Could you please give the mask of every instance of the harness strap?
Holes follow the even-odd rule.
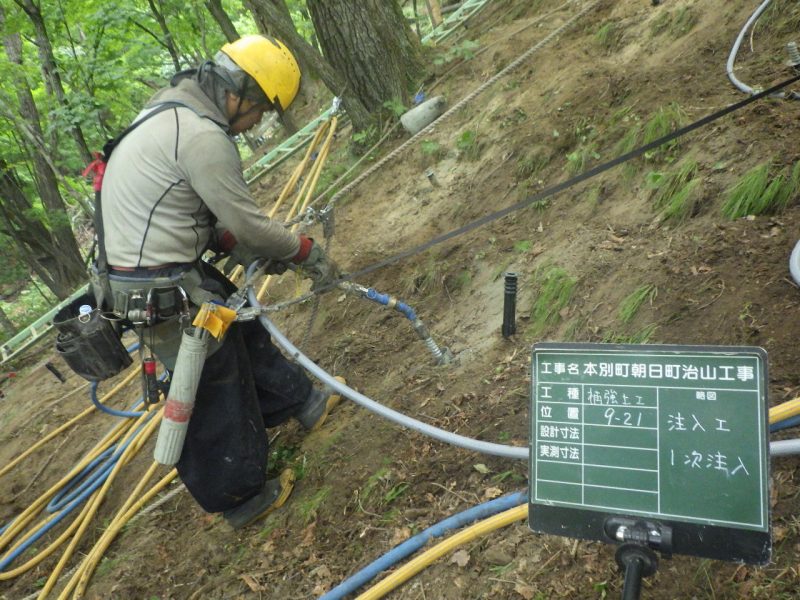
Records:
[[[129,126],[119,135],[104,144],[102,156],[96,153],[96,159],[84,170],[84,175],[92,172],[94,176],[93,181],[93,187],[95,191],[94,214],[93,219],[97,242],[97,255],[95,263],[95,273],[101,289],[99,291],[102,296],[95,299],[100,307],[104,302],[113,302],[113,297],[108,281],[108,265],[104,239],[101,196],[101,191],[103,176],[108,162],[113,151],[125,137],[145,121],[159,113],[172,108],[186,105],[182,103],[172,101],[158,105],[149,113]]]

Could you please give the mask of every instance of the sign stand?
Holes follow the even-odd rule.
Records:
[[[638,600],[640,596],[642,578],[652,576],[658,569],[658,558],[653,548],[662,552],[666,557],[670,557],[672,548],[671,539],[671,528],[657,525],[644,521],[634,521],[630,519],[612,517],[607,520],[604,528],[607,535],[612,539],[623,542],[615,553],[615,558],[620,570],[624,573],[623,600]]]

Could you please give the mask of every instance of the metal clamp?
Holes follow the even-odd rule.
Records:
[[[319,211],[317,217],[322,225],[324,238],[329,239],[334,235],[335,231],[334,206],[328,205],[327,207]]]

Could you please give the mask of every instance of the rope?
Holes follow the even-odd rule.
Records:
[[[368,177],[402,152],[409,146],[428,133],[437,125],[454,114],[490,86],[515,69],[532,55],[559,35],[598,4],[600,0],[595,0],[587,5],[560,27],[552,32],[472,92],[463,98],[436,120],[414,135],[348,184],[333,196],[325,209],[331,208],[340,198],[353,189]]]

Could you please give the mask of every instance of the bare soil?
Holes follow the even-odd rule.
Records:
[[[720,212],[730,187],[753,166],[771,160],[777,169],[797,162],[800,102],[771,99],[758,102],[681,139],[677,145],[611,170],[563,193],[370,275],[362,283],[407,301],[429,327],[435,340],[459,358],[456,364],[437,367],[405,318],[366,301],[334,292],[323,296],[308,340],[301,346],[315,361],[370,397],[435,426],[467,436],[523,447],[527,445],[531,345],[537,341],[647,341],[651,343],[761,346],[768,352],[770,405],[796,397],[799,391],[800,292],[788,273],[788,257],[800,234],[800,208],[795,197],[780,214],[728,220]],[[744,98],[725,77],[725,62],[736,35],[757,4],[740,0],[666,0],[656,7],[646,0],[604,0],[562,35],[435,128],[426,139],[387,164],[339,202],[331,252],[350,273],[523,199],[574,174],[569,167],[590,143],[585,169],[615,157],[624,134],[670,105],[680,107],[688,123]],[[204,514],[185,491],[127,527],[111,548],[87,590],[89,598],[310,598],[319,596],[403,540],[446,517],[500,494],[526,488],[527,464],[458,449],[398,427],[350,403],[344,403],[321,432],[305,435],[293,424],[272,432],[274,469],[290,464],[301,477],[288,505],[256,526],[233,533],[218,516]],[[389,595],[394,598],[598,599],[620,595],[623,580],[614,562],[614,546],[535,534],[522,521],[470,543],[437,562]],[[785,457],[772,460],[771,506],[774,549],[771,564],[759,568],[684,556],[662,561],[657,575],[644,580],[644,599],[796,598],[800,592],[799,458]],[[475,57],[438,66],[427,95],[445,95],[450,107],[571,17],[584,2],[500,0],[487,7],[448,47],[458,48],[467,37],[480,43]],[[67,375],[68,368],[42,343],[12,366],[20,371],[0,401],[0,466],[7,462],[89,404],[83,382],[71,373],[63,385],[42,366],[49,360]],[[110,416],[93,415],[4,476],[0,488],[0,521],[11,519],[58,479],[112,425]],[[796,33],[800,9],[792,0],[776,0],[741,48],[736,75],[761,89],[790,77],[783,48]],[[681,222],[662,221],[654,207],[647,174],[668,171],[687,157],[697,161],[701,183],[690,214]],[[543,330],[531,314],[547,266],[561,267],[577,283],[570,301]],[[94,539],[150,462],[147,447],[123,475],[99,514]],[[501,337],[503,272],[519,274],[518,333],[509,340]],[[33,594],[56,563],[52,557],[30,571],[0,585],[0,598],[16,599]],[[279,314],[275,321],[300,345],[314,311],[309,302]],[[620,321],[619,306],[626,297],[646,284],[655,291],[627,324]],[[276,197],[291,166],[285,166],[255,188],[265,207]],[[291,298],[297,286],[288,278],[273,289],[272,300]],[[330,158],[333,165],[351,161],[343,134]],[[135,382],[114,405],[125,406],[140,393]],[[398,132],[378,152],[388,152],[408,138]],[[468,131],[477,133],[473,144],[463,142]],[[794,437],[790,428],[771,439]]]

